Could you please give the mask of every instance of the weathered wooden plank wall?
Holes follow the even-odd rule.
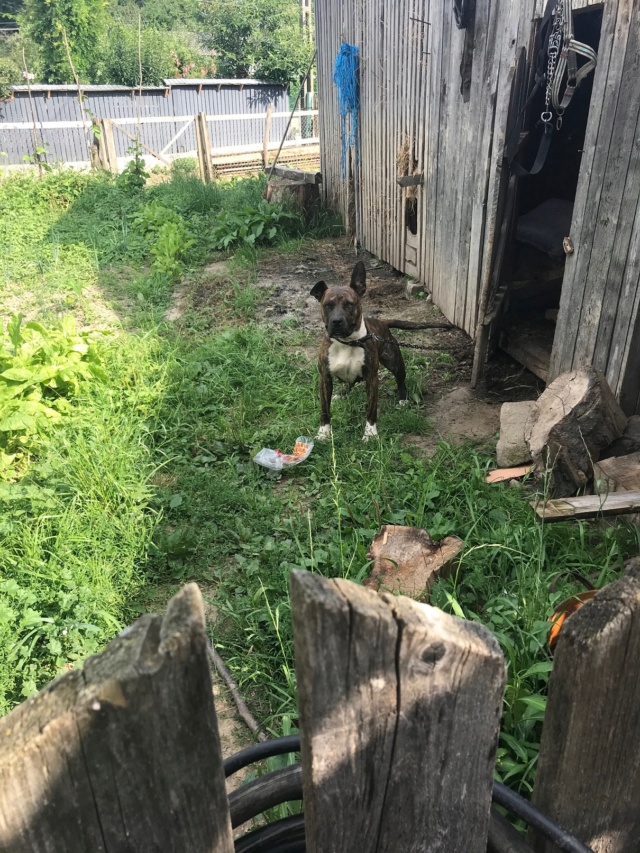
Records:
[[[423,280],[447,318],[475,337],[481,294],[488,289],[501,193],[504,142],[512,72],[520,47],[530,49],[547,0],[477,0],[470,87],[466,98],[460,91],[460,65],[468,32],[456,29],[451,2],[430,0],[317,0],[322,171],[327,201],[342,212],[347,223],[354,192],[361,210],[360,245],[394,266]],[[640,69],[640,0],[606,0],[599,58],[571,234],[576,252],[568,258],[550,376],[589,363],[603,370],[629,414],[640,408],[640,357],[640,89],[636,84]],[[361,149],[360,180],[351,190],[341,171],[340,119],[332,66],[342,41],[357,45],[361,53]],[[422,185],[410,191],[417,201],[418,233],[414,238],[407,229],[405,203],[408,190],[397,185],[398,170],[424,174]],[[595,0],[573,0],[573,10],[599,5]]]
[[[478,0],[469,96],[460,93],[460,66],[467,34],[455,26],[452,4],[430,0],[318,0],[316,7],[320,98],[320,131],[325,198],[349,220],[349,184],[341,172],[341,127],[336,90],[332,80],[335,58],[343,40],[358,46],[361,56],[361,154],[360,179],[355,189],[361,209],[361,245],[397,268],[417,275],[432,290],[435,301],[449,319],[474,335],[481,281],[488,275],[509,94],[508,77],[519,47],[531,43],[536,0]],[[405,204],[408,191],[397,185],[398,174],[424,173],[423,185],[409,191],[417,201],[418,233],[414,238],[407,229]]]
[[[567,259],[550,372],[551,379],[566,370],[590,364],[603,371],[626,411],[631,414],[638,409],[638,382],[636,356],[640,341],[637,328],[640,297],[640,93],[637,83],[640,66],[640,0],[608,0],[605,9],[599,55],[571,231],[575,251]]]

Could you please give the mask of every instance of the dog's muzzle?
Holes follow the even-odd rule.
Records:
[[[329,337],[338,337],[342,338],[347,337],[350,333],[349,324],[344,320],[341,319],[331,320],[328,326]]]

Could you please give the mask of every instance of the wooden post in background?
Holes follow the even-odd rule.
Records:
[[[211,146],[206,116],[206,112],[200,112],[196,117],[196,133],[199,169],[202,181],[206,183],[215,179],[211,156]]]
[[[273,110],[273,102],[270,101],[267,108],[267,112],[265,122],[265,129],[263,141],[263,153],[262,157],[263,161],[263,167],[266,169],[268,165],[268,147],[269,143],[271,119]]]
[[[116,152],[112,122],[108,119],[104,119],[100,122],[101,126],[101,143],[100,148],[102,155],[103,166],[113,174],[118,174],[119,170]]]
[[[505,678],[505,663],[497,643],[488,630],[404,598],[376,594],[347,581],[326,579],[308,572],[292,572],[291,593],[302,744],[306,836],[308,853],[331,851],[420,851],[434,849],[480,853],[486,851],[493,771]]]
[[[563,627],[555,652],[533,798],[534,804],[598,853],[629,853],[640,850],[640,593],[640,560],[635,559],[621,579],[606,587],[574,614]],[[533,834],[536,852],[547,853],[557,850],[551,843]]]
[[[202,601],[197,585],[191,583],[170,601],[164,618],[145,615],[113,641],[102,654],[88,659],[83,669],[69,672],[0,720],[0,849],[5,853],[97,852],[232,853],[233,846],[218,731],[212,693]]]

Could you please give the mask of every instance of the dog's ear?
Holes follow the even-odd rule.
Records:
[[[355,290],[358,296],[362,297],[366,290],[366,269],[364,264],[362,261],[358,261],[353,270],[350,284],[351,288]]]
[[[314,286],[310,292],[310,295],[317,299],[321,303],[324,294],[328,288],[328,287],[324,281],[318,281]]]

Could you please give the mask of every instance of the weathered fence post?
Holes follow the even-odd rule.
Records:
[[[306,837],[308,853],[339,851],[459,851],[483,853],[486,849],[493,770],[506,668],[497,643],[487,630],[407,599],[375,594],[347,581],[326,579],[312,573],[292,572],[291,591],[302,745]]]
[[[210,137],[207,122],[206,113],[200,112],[196,117],[196,135],[198,155],[199,170],[202,181],[206,183],[214,180],[215,176],[212,163]]]
[[[634,560],[621,579],[606,587],[572,616],[563,627],[555,653],[533,800],[537,806],[598,853],[629,853],[640,850],[640,569],[640,560]],[[536,851],[547,853],[557,848],[533,834]]]
[[[102,157],[103,166],[109,171],[114,174],[118,174],[119,172],[112,122],[108,119],[102,119],[100,123],[101,127],[101,140],[100,149]]]
[[[120,853],[124,851],[176,853],[231,853],[233,848],[220,745],[212,694],[202,600],[196,584],[190,584],[171,600],[164,618],[145,615],[113,641],[102,654],[88,659],[82,670],[70,671],[0,721],[0,850],[4,853]]]
[[[263,162],[263,166],[266,170],[268,163],[268,149],[270,134],[270,130],[273,107],[273,102],[270,101],[267,107],[267,112],[265,122],[265,128],[263,140],[263,152],[262,156]]]

